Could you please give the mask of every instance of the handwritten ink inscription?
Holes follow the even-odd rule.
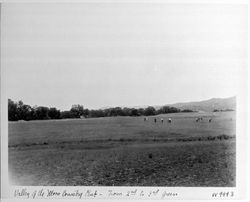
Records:
[[[14,191],[14,197],[27,198],[27,199],[30,198],[30,192],[27,191],[27,189],[22,189],[20,190],[18,189]]]
[[[55,199],[64,198],[68,199],[99,198],[115,198],[120,199],[118,198],[149,199],[178,199],[183,196],[178,192],[172,192],[165,189],[160,188],[160,189],[155,188],[149,189],[136,189],[138,188],[130,189],[116,189],[118,188],[110,189],[112,188],[104,189],[90,189],[92,188],[84,189],[72,189],[72,188],[60,190],[61,189],[43,189],[45,188],[37,189],[33,189],[29,190],[28,188],[23,188],[21,189],[15,189],[12,195],[16,198],[31,199],[39,198],[37,199],[50,199],[48,198]],[[212,192],[210,197],[215,198],[230,198],[235,197],[235,193],[232,191],[222,191],[218,192]]]
[[[212,193],[212,197],[215,198],[230,198],[234,197],[234,192],[232,191],[229,192],[229,191],[226,192],[225,190],[224,192],[222,191],[220,192],[216,192]]]

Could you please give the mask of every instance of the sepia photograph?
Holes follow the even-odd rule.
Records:
[[[243,5],[215,4],[113,3],[13,3],[1,5],[2,47],[2,80],[7,104],[8,146],[8,175],[11,186],[103,186],[126,187],[236,187],[237,177],[236,145],[239,138],[236,128],[239,95],[245,83],[244,76],[247,69],[247,7]]]

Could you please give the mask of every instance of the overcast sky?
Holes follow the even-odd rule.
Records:
[[[246,68],[247,12],[246,7],[235,5],[188,5],[154,4],[145,3],[145,4],[6,4],[2,6],[2,67],[6,80],[7,96],[15,101],[22,99],[27,104],[34,105],[53,106],[63,110],[70,109],[72,104],[81,104],[88,108],[99,108],[109,106],[125,106],[154,105],[207,99],[215,97],[227,97],[236,95],[240,87],[240,80]]]

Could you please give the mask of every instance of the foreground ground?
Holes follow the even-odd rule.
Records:
[[[204,113],[168,114],[157,118],[164,118],[164,123],[153,123],[153,116],[145,123],[142,117],[120,117],[82,120],[40,121],[13,123],[9,123],[9,165],[12,182],[17,185],[50,185],[71,186],[75,185],[136,186],[235,186],[235,112],[225,112],[212,114]],[[203,120],[198,123],[194,122],[197,116],[202,116]],[[172,124],[166,123],[168,117],[172,117]],[[212,123],[207,122],[212,116]]]

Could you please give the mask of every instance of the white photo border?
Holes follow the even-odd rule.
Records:
[[[27,186],[19,187],[10,185],[8,175],[8,134],[7,101],[8,99],[6,95],[7,88],[6,87],[6,82],[4,60],[5,55],[1,45],[1,123],[1,198],[5,200],[18,201],[21,199],[14,198],[14,191],[17,189],[25,189],[31,193],[43,189],[52,189],[59,192],[63,192],[65,189],[69,191],[81,190],[85,193],[88,189],[95,193],[95,190],[103,194],[102,196],[81,198],[81,199],[95,201],[104,201],[112,199],[119,200],[131,200],[133,199],[145,201],[160,200],[191,200],[195,199],[202,200],[216,200],[212,197],[212,193],[229,192],[234,194],[233,198],[228,198],[228,200],[247,200],[250,194],[246,192],[249,187],[249,174],[248,170],[250,169],[248,157],[250,149],[248,133],[249,133],[249,107],[248,106],[249,96],[248,85],[250,87],[248,65],[242,79],[242,87],[237,96],[237,120],[236,131],[237,135],[236,146],[236,177],[236,187],[220,187],[216,188],[212,187],[146,187],[67,187],[49,187]],[[116,1],[100,0],[94,0],[95,3],[112,3],[116,2],[143,3],[163,3],[170,4],[174,2],[179,4],[188,3],[188,4],[201,3],[238,4],[249,5],[248,1],[236,0],[232,1],[220,0],[210,0],[183,1],[185,0],[169,1],[158,0],[156,1],[148,0],[126,1],[120,0]],[[125,193],[135,189],[144,191],[147,193],[159,189],[159,193],[164,193],[164,191],[175,193],[179,193],[177,197],[168,197],[163,199],[160,195],[155,198],[141,197],[109,197],[105,194],[111,190],[119,192],[121,191]],[[53,2],[58,3],[71,2],[73,1],[60,1],[56,0],[48,1],[38,1],[40,0],[30,1],[15,0],[5,1],[7,0],[1,2],[1,44],[3,44],[4,40],[3,31],[4,33],[4,25],[2,20],[4,17],[4,4],[9,3],[45,2],[48,3]],[[93,1],[76,0],[72,2],[83,3],[88,3]],[[248,28],[249,30],[249,12],[248,14]],[[248,51],[249,49],[249,39],[248,41]],[[54,198],[46,199],[44,200],[49,200]],[[66,197],[64,201],[68,201]],[[216,198],[217,200],[222,198]],[[249,63],[249,58],[247,62]],[[246,113],[247,108],[248,112]]]

